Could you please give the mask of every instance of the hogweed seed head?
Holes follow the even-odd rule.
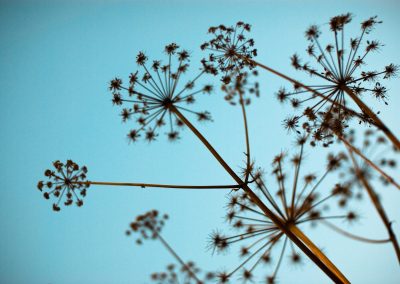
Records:
[[[184,125],[171,110],[171,105],[182,111],[194,114],[199,121],[212,121],[210,113],[206,111],[200,112],[191,110],[187,106],[192,105],[196,100],[199,94],[210,94],[213,89],[212,85],[207,84],[197,89],[197,80],[206,73],[212,72],[212,68],[208,64],[204,64],[199,74],[192,80],[184,84],[181,83],[183,77],[188,70],[189,66],[189,52],[185,50],[180,49],[177,44],[172,43],[165,46],[164,50],[167,56],[167,64],[163,64],[161,61],[157,60],[148,65],[148,57],[141,51],[136,57],[136,62],[143,72],[142,74],[137,71],[132,73],[129,77],[129,82],[127,86],[123,85],[122,79],[116,78],[110,81],[110,90],[113,96],[112,101],[113,105],[123,107],[120,114],[123,122],[127,122],[131,120],[135,120],[137,128],[131,130],[127,135],[129,142],[135,142],[141,137],[150,142],[155,141],[159,135],[158,131],[165,126],[168,125],[169,130],[166,134],[169,141],[175,141],[179,138],[179,128]]]
[[[386,66],[381,71],[371,70],[362,70],[365,65],[367,56],[379,50],[383,45],[377,40],[369,40],[365,38],[377,24],[381,23],[375,16],[361,23],[361,34],[354,38],[345,38],[346,26],[351,22],[353,17],[349,12],[331,18],[329,22],[330,29],[333,34],[333,42],[328,44],[324,47],[321,43],[321,32],[317,26],[313,25],[305,32],[306,38],[310,43],[306,50],[308,54],[317,65],[314,69],[309,63],[304,63],[296,53],[291,58],[291,64],[296,70],[303,71],[320,82],[307,86],[320,94],[320,95],[298,86],[294,86],[294,91],[279,90],[276,95],[280,102],[291,102],[295,110],[302,106],[303,112],[296,115],[298,120],[307,121],[309,129],[313,130],[313,145],[321,141],[325,147],[332,144],[332,136],[337,135],[343,135],[351,118],[356,118],[361,122],[369,124],[373,121],[361,108],[358,112],[348,108],[349,104],[348,92],[352,92],[355,96],[368,95],[387,104],[387,90],[379,79],[389,79],[395,77],[398,73],[399,67],[393,63]]]
[[[203,62],[208,64],[216,70],[219,70],[223,75],[222,81],[227,84],[229,83],[231,78],[229,74],[233,73],[236,74],[242,73],[243,69],[248,68],[252,69],[254,66],[250,60],[257,55],[257,49],[254,48],[254,40],[246,38],[246,33],[251,31],[251,25],[240,21],[234,26],[229,27],[222,25],[210,27],[208,31],[213,37],[212,39],[204,43],[200,46],[202,50],[208,50],[210,53],[207,58],[203,59]]]
[[[42,192],[45,199],[49,199],[53,197],[57,198],[57,202],[53,203],[53,210],[57,212],[61,210],[60,205],[61,201],[65,200],[63,205],[69,206],[75,203],[79,207],[83,205],[83,199],[86,195],[89,184],[86,178],[87,170],[86,166],[80,166],[71,160],[67,160],[64,164],[58,160],[53,162],[54,169],[49,169],[45,170],[44,175],[49,179],[46,181],[38,181],[37,188]]]

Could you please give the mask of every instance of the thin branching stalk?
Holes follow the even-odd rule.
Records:
[[[326,99],[326,97],[321,94],[317,91],[310,87],[305,85],[300,82],[277,71],[265,65],[251,59],[244,57],[240,55],[236,55],[239,57],[247,61],[252,64],[260,67],[278,76],[311,92],[315,95]],[[377,119],[372,118],[374,125],[383,131],[392,142],[394,146],[400,149],[400,143],[398,140],[383,123],[370,109],[369,110]],[[355,149],[354,152],[362,158],[369,165],[380,173],[387,181],[391,183],[399,189],[400,189],[400,185],[391,177],[383,171],[359,151]],[[353,145],[343,137],[341,137],[334,132],[337,137],[343,142],[351,147],[351,148],[356,149]],[[353,94],[354,98],[357,98],[367,109],[367,106]],[[359,105],[361,109],[365,112],[365,110]],[[389,132],[393,136],[391,137],[389,136]],[[333,104],[338,104],[337,102],[333,102]]]
[[[382,131],[383,131],[388,138],[397,149],[400,150],[400,141],[372,110],[350,89],[346,86],[343,86],[343,89],[351,98],[366,115],[375,122],[375,125]]]
[[[397,258],[400,265],[400,248],[395,234],[392,228],[391,223],[377,195],[372,187],[363,174],[362,174],[358,164],[353,154],[353,150],[348,147],[347,148],[350,156],[354,167],[355,172],[359,180],[367,192],[370,198],[373,205],[377,211],[389,235],[390,242],[392,242]]]
[[[198,284],[200,284],[202,283],[198,278],[196,275],[190,268],[173,249],[160,234],[155,231],[153,231],[156,235],[157,237],[160,241],[165,247],[173,256],[182,266],[183,267],[187,270],[191,277],[192,277],[196,280]]]
[[[132,187],[151,188],[161,188],[182,189],[231,189],[240,188],[240,186],[236,185],[183,185],[161,184],[140,183],[118,182],[106,182],[90,181],[86,181],[84,182],[75,182],[73,183],[82,184],[97,185],[118,186],[128,186]]]
[[[352,151],[354,153],[355,153],[361,158],[371,167],[375,170],[388,182],[392,184],[398,189],[400,190],[400,185],[390,176],[385,172],[378,166],[364,155],[363,155],[361,151],[359,150],[354,146],[347,140],[342,136],[337,135],[338,139],[344,143],[346,147]]]
[[[346,278],[326,256],[321,251],[310,239],[304,235],[301,230],[292,224],[285,223],[280,217],[276,215],[267,207],[265,205],[251,189],[231,168],[223,159],[207,140],[186,118],[172,103],[169,108],[200,140],[217,160],[222,166],[241,187],[246,192],[250,198],[282,231],[289,238],[323,271],[336,283],[351,283]]]
[[[247,158],[246,163],[245,177],[245,181],[243,182],[247,183],[249,179],[249,176],[251,172],[251,163],[250,144],[249,140],[248,127],[247,120],[246,111],[243,98],[243,95],[241,91],[239,91],[240,101],[241,108],[243,116],[244,126],[245,133],[246,147],[246,154]]]
[[[325,225],[336,232],[345,236],[352,239],[362,242],[377,244],[382,244],[387,243],[392,241],[389,239],[384,239],[380,240],[376,239],[371,239],[355,235],[344,230],[337,226],[326,220],[321,220],[321,223]]]

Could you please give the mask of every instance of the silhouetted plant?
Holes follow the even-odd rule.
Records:
[[[86,181],[86,176],[87,170],[86,166],[80,166],[71,160],[67,160],[65,164],[58,160],[53,162],[54,170],[49,169],[45,170],[44,174],[48,179],[48,181],[39,181],[37,187],[40,191],[44,191],[43,195],[45,199],[49,199],[54,196],[57,200],[57,202],[53,204],[53,211],[61,211],[60,204],[64,197],[65,198],[64,205],[68,206],[72,205],[75,198],[77,207],[83,206],[83,202],[82,198],[86,196],[88,186],[90,185]]]
[[[191,283],[202,284],[213,279],[213,273],[206,273],[203,281],[199,280],[200,269],[192,262],[190,261],[186,263],[167,242],[161,235],[161,232],[166,220],[169,218],[167,214],[162,215],[161,216],[157,210],[152,210],[141,215],[137,216],[135,220],[130,225],[130,229],[125,232],[129,237],[132,233],[139,235],[135,242],[140,245],[146,240],[151,239],[160,241],[167,250],[179,263],[181,267],[177,273],[174,271],[175,267],[174,265],[169,265],[166,273],[153,273],[150,278],[160,284],[173,283],[182,283],[189,284]]]
[[[339,233],[356,240],[371,243],[384,243],[390,240],[374,240],[354,235],[344,230],[330,222],[331,219],[346,220],[351,223],[358,219],[358,215],[352,210],[340,215],[327,213],[329,201],[343,191],[343,186],[339,183],[330,186],[331,190],[323,183],[327,176],[340,165],[340,161],[333,156],[329,159],[324,174],[319,178],[313,173],[302,176],[300,170],[304,163],[306,136],[300,136],[297,141],[299,152],[290,159],[290,166],[293,170],[292,179],[288,181],[289,173],[285,168],[287,155],[282,152],[274,158],[272,165],[272,175],[276,178],[273,186],[265,184],[262,169],[254,169],[250,175],[258,189],[257,193],[262,201],[269,207],[273,209],[288,226],[295,226],[299,227],[308,224],[312,225],[323,224]],[[221,283],[226,283],[240,272],[240,278],[246,281],[255,281],[255,271],[262,263],[270,265],[274,252],[279,250],[276,266],[272,273],[265,277],[267,283],[276,283],[277,274],[287,249],[290,249],[290,258],[292,263],[297,264],[303,262],[300,252],[276,224],[272,223],[267,215],[262,212],[246,193],[234,193],[229,195],[228,210],[226,217],[232,228],[236,229],[239,233],[227,236],[218,231],[212,233],[210,237],[210,246],[212,251],[222,252],[228,250],[232,245],[243,243],[239,251],[239,256],[244,260],[230,272],[221,272],[218,276]]]
[[[392,228],[392,224],[383,206],[379,196],[372,185],[375,175],[367,163],[362,159],[358,159],[348,147],[346,152],[341,152],[335,156],[341,161],[341,166],[337,167],[340,172],[340,179],[344,180],[345,188],[340,194],[339,205],[343,207],[354,197],[360,199],[364,189],[375,208],[387,231],[400,264],[400,248],[395,234]],[[379,165],[384,168],[394,169],[397,163],[394,157],[398,152],[393,146],[389,146],[387,140],[384,136],[378,135],[377,131],[369,129],[364,132],[363,141],[361,149],[371,157],[376,158]],[[348,138],[352,143],[356,142],[355,130],[351,130]],[[379,176],[381,183],[385,186],[390,185],[387,180]],[[357,189],[363,190],[353,193]],[[332,153],[330,157],[334,156]]]
[[[144,132],[144,138],[149,142],[156,140],[157,135],[157,130],[161,129],[165,124],[169,123],[169,130],[167,134],[169,140],[173,141],[179,138],[179,129],[184,125],[168,107],[172,104],[181,110],[196,115],[199,121],[210,121],[211,117],[209,112],[196,112],[182,106],[182,104],[193,104],[197,95],[201,93],[211,93],[213,86],[208,84],[195,90],[195,82],[205,73],[212,72],[211,67],[204,66],[200,73],[193,79],[182,86],[180,83],[181,78],[187,71],[189,67],[189,52],[185,50],[180,50],[178,44],[172,43],[165,46],[164,50],[167,55],[168,64],[164,65],[160,60],[155,60],[151,63],[151,67],[147,66],[148,57],[141,51],[136,57],[136,62],[139,67],[143,68],[144,74],[140,76],[139,71],[131,73],[129,77],[129,83],[127,87],[123,86],[122,79],[116,78],[110,81],[110,89],[113,95],[112,103],[119,106],[128,105],[128,107],[122,109],[121,115],[123,123],[135,117],[139,128],[131,130],[127,135],[129,140],[135,142]],[[172,66],[175,60],[176,66]],[[125,96],[121,93],[124,92]]]

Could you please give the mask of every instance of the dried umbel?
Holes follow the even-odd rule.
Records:
[[[304,157],[303,147],[306,142],[306,136],[300,136],[298,140],[300,151],[289,160],[293,171],[291,180],[288,180],[288,174],[285,170],[286,161],[286,155],[282,153],[276,156],[273,162],[272,174],[275,178],[276,182],[273,189],[264,182],[262,170],[253,169],[250,177],[258,189],[258,194],[265,204],[274,209],[274,210],[289,228],[294,226],[299,227],[308,224],[315,225],[321,223],[336,228],[334,224],[330,223],[329,219],[339,219],[351,222],[357,219],[357,214],[351,211],[341,215],[330,215],[326,212],[328,203],[340,190],[341,184],[332,185],[330,192],[326,186],[319,189],[326,177],[337,165],[337,160],[333,159],[329,161],[325,171],[320,178],[313,174],[301,175],[300,170]],[[246,281],[254,281],[255,270],[262,264],[270,264],[272,258],[276,258],[276,268],[265,278],[267,283],[275,283],[278,271],[285,254],[289,251],[290,260],[294,264],[300,264],[302,260],[302,254],[290,240],[251,200],[245,192],[231,194],[229,198],[228,211],[226,218],[234,229],[238,230],[238,234],[226,235],[218,231],[211,234],[210,244],[213,251],[222,252],[228,250],[232,245],[243,243],[238,255],[244,260],[230,272],[222,272],[218,275],[220,283],[227,283],[235,275],[240,273],[240,278]]]
[[[66,206],[71,206],[74,202],[79,207],[83,205],[83,201],[82,198],[86,196],[87,188],[90,186],[86,179],[87,170],[86,166],[80,166],[71,160],[67,160],[64,164],[58,160],[53,163],[54,169],[47,169],[43,174],[49,179],[46,181],[39,181],[37,187],[42,192],[45,199],[49,199],[53,197],[57,199],[57,202],[53,203],[53,211],[60,211],[60,204],[63,199],[66,200],[62,203]]]
[[[226,84],[222,84],[221,89],[226,94],[224,98],[229,104],[234,105],[241,104],[242,101],[244,105],[248,105],[252,102],[250,97],[259,97],[260,95],[259,85],[258,81],[254,81],[254,77],[258,76],[258,70],[253,70],[248,72],[243,72],[239,74],[232,73],[228,76],[229,80]]]
[[[333,34],[333,42],[323,46],[320,41],[321,33],[319,27],[313,25],[304,33],[310,44],[306,51],[318,66],[314,67],[307,63],[303,63],[297,54],[291,57],[292,66],[297,70],[304,71],[316,80],[313,85],[307,85],[308,89],[303,86],[294,83],[294,91],[288,91],[283,88],[278,91],[277,97],[280,102],[290,102],[294,109],[302,108],[302,113],[291,117],[291,121],[305,121],[313,128],[314,136],[314,141],[328,141],[326,145],[330,143],[333,135],[342,135],[349,119],[355,117],[361,122],[371,123],[383,128],[375,118],[375,114],[369,113],[369,109],[360,99],[362,95],[373,97],[387,104],[387,90],[382,84],[381,79],[388,79],[397,75],[399,67],[391,63],[379,71],[373,70],[363,70],[367,56],[379,50],[383,45],[377,40],[367,40],[366,38],[380,21],[374,16],[361,23],[361,28],[359,37],[346,38],[345,33],[346,26],[352,21],[352,15],[348,13],[331,18],[329,22],[330,29]],[[350,101],[354,101],[360,110],[356,112],[348,108]]]
[[[130,230],[125,231],[128,236],[132,233],[138,234],[139,236],[135,242],[140,245],[143,243],[143,240],[151,239],[155,239],[159,238],[159,235],[165,223],[168,218],[168,214],[160,215],[157,210],[153,210],[137,216],[135,220],[130,225]]]
[[[129,82],[127,86],[123,86],[123,81],[119,77],[111,80],[109,89],[111,90],[113,97],[112,101],[114,105],[120,106],[124,106],[121,112],[122,121],[126,122],[132,119],[136,121],[138,128],[131,130],[127,136],[129,140],[133,142],[138,140],[141,136],[149,142],[156,140],[159,130],[167,124],[169,129],[166,133],[169,140],[172,141],[179,139],[179,129],[184,125],[170,109],[173,106],[182,111],[195,115],[199,121],[211,121],[210,113],[206,111],[200,112],[194,111],[186,107],[194,103],[198,95],[202,93],[210,94],[213,88],[210,84],[206,84],[200,87],[196,88],[198,79],[204,74],[208,72],[212,72],[212,68],[206,65],[194,79],[182,84],[182,79],[189,67],[189,52],[185,50],[181,50],[174,42],[164,47],[167,55],[167,64],[163,64],[160,60],[155,60],[149,64],[147,56],[141,51],[136,57],[136,62],[143,71],[142,75],[138,71],[131,73],[129,77]]]
[[[231,78],[230,74],[232,73],[236,74],[241,73],[245,67],[253,68],[254,66],[251,62],[247,61],[257,55],[257,49],[254,48],[254,40],[246,38],[246,33],[251,31],[251,25],[240,21],[234,26],[229,27],[222,25],[214,27],[210,27],[208,31],[213,37],[212,39],[200,45],[202,50],[207,50],[211,52],[207,58],[202,60],[204,64],[209,64],[223,73],[222,81],[225,83],[229,83]]]
[[[363,188],[362,180],[360,180],[360,175],[370,183],[379,180],[383,186],[389,186],[390,184],[386,179],[376,173],[365,161],[357,156],[352,155],[350,151],[343,151],[335,155],[337,159],[341,159],[341,165],[337,169],[340,178],[349,190],[342,193],[342,197],[339,201],[339,206],[345,206],[351,200],[361,200],[365,192]],[[346,137],[350,143],[357,146],[364,155],[369,157],[374,163],[384,170],[395,170],[397,167],[398,158],[399,151],[391,145],[385,136],[379,134],[378,130],[368,129],[362,134],[362,141],[358,141],[356,131],[352,128]],[[354,158],[359,168],[356,169],[352,160]],[[330,154],[329,157],[335,156],[334,154]]]
[[[171,264],[167,266],[165,271],[161,272],[153,273],[150,277],[153,283],[160,284],[170,284],[174,283],[193,284],[197,284],[214,283],[214,279],[215,277],[214,273],[209,272],[204,275],[203,280],[198,281],[194,279],[191,275],[190,270],[197,275],[201,274],[201,269],[197,267],[194,262],[190,261],[186,263],[186,266],[179,268],[175,265]]]

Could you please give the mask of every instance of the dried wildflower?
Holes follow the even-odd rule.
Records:
[[[86,166],[80,166],[71,160],[67,160],[65,164],[58,160],[53,162],[54,170],[48,169],[43,173],[48,179],[48,181],[38,181],[37,188],[42,192],[45,199],[49,199],[53,196],[57,198],[57,202],[53,204],[53,211],[61,211],[60,203],[65,197],[64,205],[69,206],[73,204],[75,199],[75,204],[79,207],[83,205],[83,201],[82,198],[86,196],[87,188],[90,186],[86,179],[87,170]]]
[[[381,122],[376,119],[374,114],[369,113],[367,107],[359,98],[363,94],[371,96],[387,104],[387,89],[377,80],[393,78],[398,72],[398,66],[390,64],[380,71],[362,71],[367,55],[379,50],[383,46],[378,40],[366,40],[365,38],[375,26],[381,22],[374,16],[361,24],[361,33],[359,37],[347,39],[345,37],[345,26],[352,21],[352,15],[348,13],[331,18],[329,23],[330,29],[334,35],[334,42],[323,47],[320,42],[321,33],[318,27],[314,25],[309,28],[305,34],[310,43],[306,51],[309,56],[316,62],[319,67],[314,68],[307,63],[303,63],[296,53],[291,58],[292,66],[297,70],[303,71],[321,81],[313,85],[309,85],[307,89],[302,86],[295,84],[293,91],[279,90],[277,97],[280,102],[295,102],[295,108],[302,107],[303,113],[296,116],[300,119],[307,121],[307,127],[313,129],[313,142],[323,141],[325,146],[331,144],[333,135],[342,135],[352,117],[358,118],[361,122],[372,123],[380,127]],[[348,108],[349,102],[349,97],[358,105],[360,111],[356,112]]]
[[[140,246],[143,242],[143,240],[152,239],[157,239],[165,223],[168,218],[168,214],[160,215],[157,210],[152,210],[142,215],[138,215],[135,220],[135,221],[130,224],[130,230],[126,231],[126,234],[129,235],[132,233],[138,233],[139,237],[136,239],[136,243]]]
[[[290,250],[289,259],[292,264],[302,264],[302,256],[287,236],[261,211],[245,192],[240,193],[234,192],[229,195],[227,219],[232,227],[239,232],[233,235],[225,235],[217,231],[210,234],[210,246],[214,252],[226,252],[232,245],[242,243],[239,254],[243,261],[229,273],[222,274],[224,279],[231,280],[234,275],[240,273],[243,281],[254,281],[254,270],[263,263],[270,264],[274,251],[281,250],[276,260],[277,265],[270,275],[266,279],[267,283],[275,283],[277,274],[282,261],[287,250]],[[352,211],[339,216],[328,215],[325,211],[327,210],[326,203],[338,193],[335,189],[338,185],[334,186],[331,192],[326,191],[326,186],[324,192],[318,192],[319,187],[334,167],[334,162],[328,163],[324,174],[319,178],[314,174],[307,174],[301,179],[300,169],[304,158],[304,146],[308,137],[301,135],[297,141],[297,145],[300,149],[298,154],[294,155],[290,161],[291,167],[294,171],[293,178],[289,181],[289,174],[284,170],[287,158],[285,152],[274,157],[272,175],[276,178],[275,189],[275,195],[264,182],[261,170],[255,169],[250,175],[259,191],[260,199],[271,207],[287,226],[302,226],[307,223],[314,225],[321,223],[333,226],[328,219],[339,219],[353,221],[357,219],[357,215]]]
[[[197,284],[212,283],[215,277],[214,273],[205,273],[203,276],[203,280],[198,281],[192,277],[188,269],[197,275],[200,275],[201,269],[197,267],[194,262],[188,261],[185,266],[178,269],[174,264],[170,264],[166,267],[166,271],[153,273],[150,277],[152,282],[159,284],[183,283],[188,284],[195,283]]]
[[[129,141],[136,142],[141,136],[150,143],[158,138],[158,131],[168,123],[170,130],[166,133],[169,140],[172,141],[179,139],[179,127],[183,125],[176,116],[170,109],[173,106],[180,110],[196,115],[199,121],[211,121],[210,113],[206,111],[202,112],[193,111],[182,104],[190,105],[194,103],[199,93],[208,94],[212,92],[212,86],[208,84],[196,89],[198,79],[205,73],[210,72],[207,64],[204,65],[200,73],[192,80],[183,85],[181,84],[182,78],[189,68],[189,55],[188,51],[179,49],[178,45],[171,43],[165,47],[165,51],[168,64],[164,65],[161,61],[155,60],[149,66],[147,56],[141,51],[136,58],[137,65],[145,71],[141,74],[137,71],[130,74],[129,79],[129,83],[127,87],[123,86],[123,81],[119,78],[111,80],[109,89],[111,90],[113,97],[112,101],[114,105],[121,106],[125,106],[120,113],[123,123],[133,119],[139,127],[130,131],[127,136]],[[173,67],[174,62],[177,64]]]
[[[231,78],[229,74],[232,73],[241,73],[245,67],[253,68],[254,66],[251,62],[247,61],[257,55],[257,49],[254,48],[254,40],[246,38],[245,33],[250,31],[252,27],[248,24],[240,21],[234,26],[227,27],[223,25],[221,25],[214,27],[210,27],[208,31],[213,37],[212,39],[202,44],[200,49],[211,51],[207,59],[203,59],[203,63],[210,64],[215,69],[219,69],[224,74],[222,81],[225,83],[229,83]]]
[[[227,76],[227,83],[221,86],[221,90],[226,93],[225,97],[224,97],[227,102],[233,105],[241,104],[241,99],[244,105],[251,104],[251,99],[249,96],[251,95],[255,97],[259,97],[260,95],[259,86],[259,82],[250,81],[250,77],[257,76],[259,71],[253,70],[249,72],[243,72],[239,74],[232,73]]]
[[[360,179],[360,174],[366,181],[373,182],[378,177],[382,185],[387,186],[390,184],[385,178],[378,174],[362,159],[357,156],[353,156],[359,168],[357,172],[352,161],[351,154],[346,150],[335,155],[333,154],[329,154],[329,158],[335,157],[341,161],[340,165],[336,168],[339,173],[339,177],[343,182],[346,187],[346,190],[342,190],[340,196],[343,196],[339,201],[340,206],[346,206],[350,200],[361,200],[364,194],[363,185]],[[397,167],[399,151],[391,145],[389,143],[385,136],[379,135],[378,130],[367,129],[362,136],[363,140],[359,147],[360,151],[382,169],[389,170],[395,170]],[[351,129],[346,137],[350,143],[357,144],[356,131]]]

